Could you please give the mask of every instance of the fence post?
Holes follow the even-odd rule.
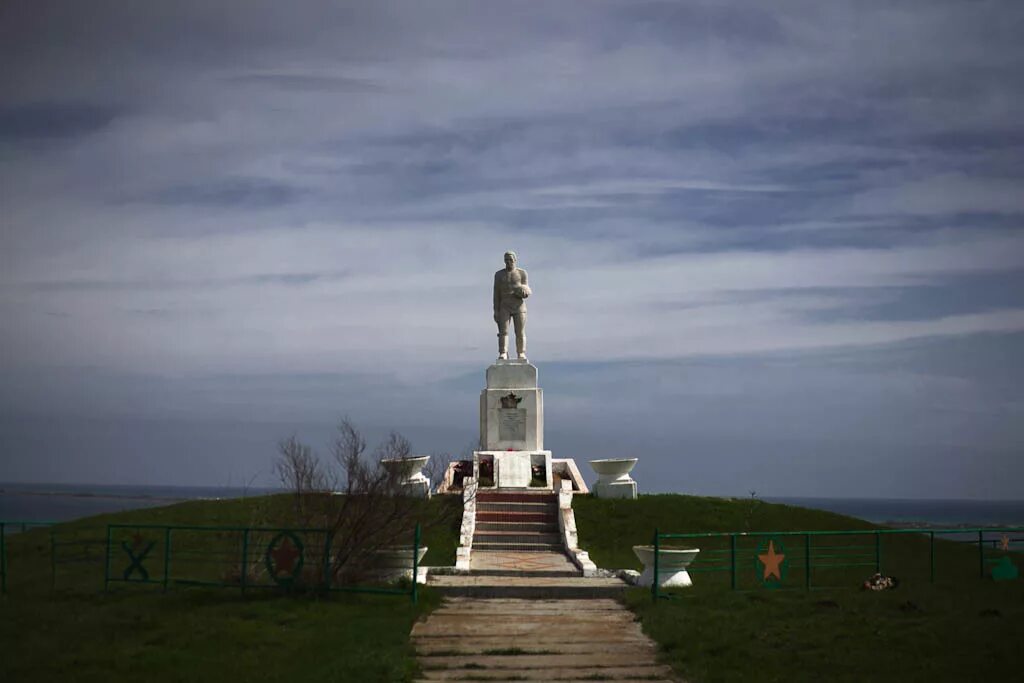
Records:
[[[0,521],[0,594],[6,595],[7,591],[7,568],[6,545],[6,537],[5,524]]]
[[[249,528],[245,528],[243,531],[242,542],[242,554],[240,570],[240,586],[243,597],[246,592],[248,577],[248,554]]]
[[[930,583],[935,583],[935,532],[930,530]]]
[[[332,581],[331,571],[330,552],[333,539],[333,532],[329,530],[325,534],[325,540],[323,552],[323,584],[325,592],[329,592],[331,587],[331,579]]]
[[[736,590],[737,583],[736,566],[737,555],[736,538],[735,532],[734,534],[730,534],[730,550],[731,572],[731,589]]]
[[[165,549],[164,556],[163,579],[162,591],[166,592],[168,587],[171,552],[171,527],[165,527],[164,543]]]
[[[653,570],[652,589],[652,599],[656,602],[659,596],[659,580],[660,576],[659,567],[660,543],[660,535],[657,527],[654,532],[654,539],[653,543],[654,551]]]
[[[111,538],[112,530],[110,525],[107,525],[106,549],[105,556],[104,583],[104,590],[105,592],[109,590],[111,556]]]
[[[875,565],[876,573],[881,573],[881,537],[880,532],[876,530],[875,533]]]
[[[983,535],[983,531],[979,529],[978,534],[979,567],[979,577],[983,579],[985,575]]]
[[[805,536],[805,589],[809,590],[811,586],[811,536],[808,532]]]
[[[418,559],[420,540],[420,534],[421,532],[420,525],[417,521],[414,534],[413,555],[413,570],[411,594],[412,603],[416,605],[418,598]]]
[[[57,563],[56,558],[56,544],[55,533],[51,527],[49,535],[50,536],[51,582],[51,591],[54,591],[56,586],[56,567]]]

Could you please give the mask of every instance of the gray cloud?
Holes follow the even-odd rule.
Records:
[[[0,141],[33,141],[75,138],[96,132],[108,126],[123,111],[115,105],[97,105],[82,103],[64,103],[50,102],[4,107],[0,106]]]
[[[275,87],[284,90],[307,91],[350,92],[372,92],[380,89],[378,85],[368,79],[352,78],[340,76],[305,74],[258,73],[229,76],[223,79],[228,84]]]
[[[202,183],[179,185],[160,190],[146,199],[161,204],[179,204],[215,207],[265,208],[295,203],[308,191],[296,186],[264,179],[236,177],[234,178],[210,179]]]
[[[345,271],[334,272],[260,273],[230,278],[192,278],[185,280],[136,279],[122,280],[58,280],[30,283],[23,286],[26,290],[38,292],[58,292],[62,291],[83,292],[90,291],[103,292],[181,289],[211,289],[255,285],[300,286],[318,282],[329,282],[341,280],[348,275]]]

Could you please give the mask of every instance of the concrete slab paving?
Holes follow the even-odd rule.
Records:
[[[580,576],[580,571],[568,558],[564,553],[558,552],[496,551],[489,551],[473,550],[470,561],[470,567],[473,572],[515,572],[521,576],[527,573],[534,575],[541,576],[548,573],[568,576]]]
[[[485,576],[475,575],[431,575],[427,582],[445,595],[450,597],[530,599],[542,600],[557,599],[576,599],[615,598],[621,595],[628,586],[619,578],[587,578],[576,576]]]
[[[496,655],[510,650],[509,646],[494,639],[480,638],[463,638],[456,645],[448,641],[435,642],[425,638],[416,641],[416,651],[423,655],[443,654],[450,657],[466,655],[477,657],[481,654]],[[645,649],[656,650],[655,646],[646,638],[629,640],[603,641],[588,638],[576,640],[563,640],[556,649],[561,655],[588,654],[596,650],[606,654],[629,654]],[[545,639],[518,639],[515,649],[522,654],[546,654],[554,651]]]
[[[481,681],[521,680],[541,681],[586,680],[646,680],[678,681],[668,666],[658,663],[656,644],[644,635],[633,614],[614,599],[483,599],[456,597],[445,599],[440,607],[412,629],[411,638],[421,670],[421,681],[452,680]]]
[[[502,669],[442,670],[423,671],[422,680],[461,680],[468,681],[501,680],[529,680],[536,681],[581,680],[581,669],[573,668],[554,668],[542,670],[511,668]],[[582,679],[593,680],[594,673],[603,677],[595,680],[648,679],[655,677],[664,677],[671,674],[670,668],[664,665],[632,665],[634,666],[616,667],[588,668]]]

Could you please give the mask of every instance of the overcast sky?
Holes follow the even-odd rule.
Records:
[[[496,348],[489,287],[506,249],[515,249],[530,276],[529,351],[545,391],[547,448],[586,467],[586,459],[637,456],[640,490],[739,495],[1024,498],[1024,5],[1019,2],[741,2],[374,2],[3,0],[0,17],[0,481],[269,485],[276,440],[293,432],[323,450],[337,416],[348,415],[374,439],[393,427],[408,435],[417,452],[463,452],[477,435],[478,395]]]

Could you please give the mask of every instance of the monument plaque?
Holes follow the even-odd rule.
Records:
[[[521,441],[526,440],[527,411],[523,409],[500,409],[499,414],[499,439],[502,441]]]
[[[501,454],[499,461],[498,476],[499,487],[506,488],[519,488],[528,487],[531,479],[531,461],[529,453],[514,452]]]

